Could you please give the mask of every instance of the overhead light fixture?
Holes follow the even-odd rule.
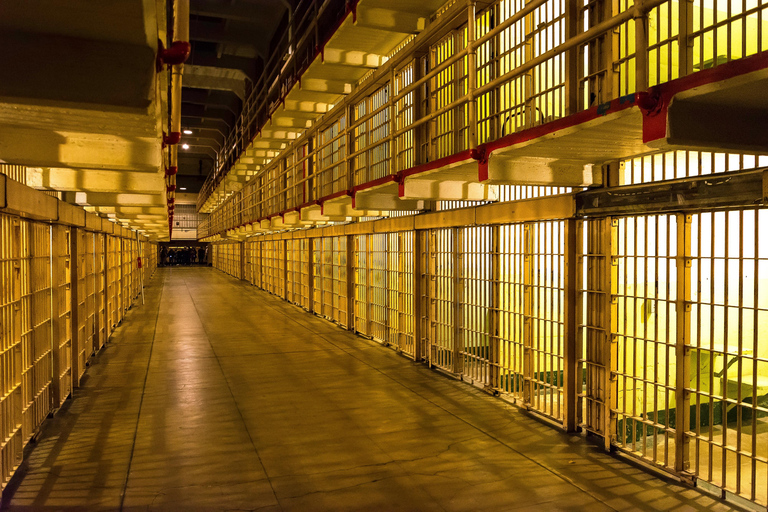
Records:
[[[189,145],[185,143],[185,144],[182,145],[182,149],[186,150],[189,149]]]
[[[184,129],[186,130],[183,130],[183,133],[187,135],[189,135],[193,134],[193,131],[188,129]]]
[[[180,190],[183,191],[188,190],[184,187],[180,187]]]

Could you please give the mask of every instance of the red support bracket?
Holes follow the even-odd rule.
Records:
[[[189,57],[191,50],[191,44],[186,41],[174,41],[169,48],[165,48],[161,41],[159,41],[159,47],[156,62],[156,67],[157,71],[161,71],[164,65],[174,65],[183,64]]]
[[[181,132],[172,132],[169,134],[163,134],[163,148],[169,146],[176,145],[180,142],[181,138]]]

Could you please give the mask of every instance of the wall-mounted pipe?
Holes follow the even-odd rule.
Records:
[[[181,139],[181,110],[183,66],[190,53],[189,34],[189,0],[174,0],[174,9],[173,41],[170,49],[166,51],[164,63],[171,64],[171,109],[170,132],[166,139],[169,143],[168,147],[169,153],[169,166],[166,172],[166,194],[169,228],[169,240],[172,236],[176,188],[176,175],[178,168],[178,144]]]

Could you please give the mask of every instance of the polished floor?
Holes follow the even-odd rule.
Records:
[[[454,381],[263,292],[209,268],[160,269],[147,287],[146,304],[132,308],[106,348],[94,358],[81,387],[64,408],[48,421],[25,463],[4,493],[4,507],[10,510],[340,510],[497,511],[518,510],[728,510],[724,504],[695,490],[660,479],[607,454],[576,435],[565,435],[468,385]]]

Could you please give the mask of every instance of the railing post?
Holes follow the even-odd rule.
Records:
[[[643,0],[634,0],[635,48],[635,91],[639,92],[647,90],[648,86],[648,34],[647,35],[648,20],[647,13],[643,5]]]
[[[475,0],[468,0],[467,5],[468,22],[467,27],[467,39],[466,43],[468,51],[467,58],[467,94],[469,98],[468,109],[468,119],[467,124],[469,149],[476,149],[478,144],[477,131],[477,104],[474,96],[476,87],[477,72],[476,51],[474,44],[476,37],[475,33],[476,29],[476,4]]]
[[[693,42],[690,35],[693,30],[693,1],[689,0],[681,0],[679,3],[679,24],[678,28],[679,32],[678,39],[679,63],[679,77],[686,76],[692,72],[693,60]]]
[[[389,174],[394,175],[398,172],[397,157],[397,140],[394,135],[397,130],[397,106],[394,100],[395,95],[397,94],[396,83],[397,76],[395,67],[392,65],[390,75],[389,97],[388,99],[390,115],[389,119],[390,151]]]
[[[315,192],[315,184],[314,167],[316,155],[313,153],[315,144],[314,137],[310,136],[307,140],[307,158],[305,161],[305,175],[309,178],[305,182],[305,195],[308,196],[307,199],[309,201],[318,199],[317,195]],[[262,206],[262,216],[264,212]]]
[[[565,52],[565,105],[564,112],[566,116],[574,114],[579,111],[579,81],[578,77],[579,61],[579,50],[577,46]],[[579,30],[579,2],[576,0],[565,0],[565,19],[566,41],[576,36]]]
[[[578,424],[578,393],[581,382],[581,373],[579,365],[579,350],[577,334],[578,316],[577,304],[578,300],[577,285],[579,273],[578,256],[578,247],[579,239],[577,235],[578,230],[577,221],[574,217],[564,221],[564,264],[565,272],[564,285],[565,289],[564,298],[564,371],[563,379],[564,393],[564,410],[563,427],[568,432],[576,431]]]
[[[426,133],[426,125],[423,124],[413,129],[413,147],[414,155],[413,164],[418,165],[426,162],[426,155],[422,154],[422,149],[427,140]],[[425,115],[423,100],[424,85],[415,88],[413,92],[412,110],[412,120],[416,121]],[[416,82],[422,78],[423,74],[422,61],[424,54],[420,52],[414,53],[413,74],[413,82]]]
[[[351,191],[355,184],[354,169],[354,163],[355,157],[351,157],[350,155],[355,152],[354,135],[354,130],[350,128],[355,118],[355,109],[354,105],[349,105],[346,111],[346,116],[347,120],[345,130],[345,140],[346,152],[345,154],[347,178],[346,189]]]

